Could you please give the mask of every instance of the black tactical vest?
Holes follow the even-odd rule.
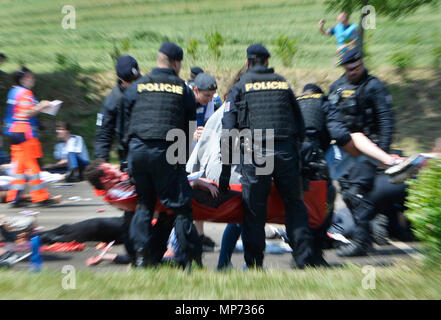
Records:
[[[347,81],[334,92],[330,93],[329,97],[329,101],[338,106],[341,120],[349,130],[351,132],[362,132],[373,141],[378,140],[378,130],[375,117],[375,111],[371,102],[370,104],[367,95],[366,96],[365,88],[370,80],[375,77],[369,76],[362,84],[358,85],[351,84]]]
[[[319,138],[320,134],[326,131],[326,116],[323,111],[322,106],[326,99],[325,95],[319,93],[319,94],[304,95],[297,98],[297,101],[300,107],[302,115],[304,119],[305,129],[308,136],[308,132],[316,132]]]
[[[186,131],[184,99],[185,82],[181,79],[174,75],[164,74],[149,74],[137,82],[137,99],[133,107],[131,115],[129,131],[130,136],[136,136],[141,139],[146,140],[154,139],[155,140],[165,140],[168,130],[179,128]]]
[[[249,71],[241,77],[241,88],[242,96],[241,101],[237,104],[239,129],[248,128],[253,131],[256,129],[274,129],[274,139],[286,139],[294,137],[297,134],[296,121],[293,110],[293,107],[289,92],[289,86],[286,80],[282,77],[272,72],[264,73],[253,72]]]

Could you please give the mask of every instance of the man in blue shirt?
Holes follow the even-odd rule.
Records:
[[[222,104],[220,97],[216,94],[217,86],[216,80],[211,75],[201,72],[195,77],[195,78],[192,84],[191,83],[196,103],[196,117],[197,127],[192,139],[197,142],[201,136],[207,121]],[[213,251],[215,246],[215,242],[204,234],[204,226],[203,221],[195,221],[194,223],[202,242],[204,252],[205,251]]]
[[[324,28],[325,21],[322,18],[319,22],[319,26],[320,32],[324,35],[330,36],[334,35],[336,39],[337,45],[337,54],[342,54],[349,49],[354,48],[356,44],[357,36],[357,24],[349,24],[349,16],[346,12],[342,12],[338,15],[337,20],[338,24],[333,27],[326,30]]]
[[[202,133],[205,124],[211,115],[221,106],[222,102],[219,96],[216,94],[217,86],[216,80],[208,74],[204,73],[199,73],[195,79],[193,85],[193,92],[195,97],[196,103],[196,116],[197,128],[194,134],[194,140],[198,141]]]
[[[54,164],[49,164],[44,167],[44,170],[54,173],[62,173],[66,172],[66,182],[77,182],[81,180],[81,173],[89,163],[89,156],[87,148],[82,137],[80,136],[71,134],[71,127],[69,123],[62,121],[58,121],[56,125],[57,138],[62,140],[54,146],[54,158],[59,161]]]

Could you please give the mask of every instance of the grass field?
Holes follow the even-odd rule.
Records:
[[[303,68],[330,68],[335,50],[334,39],[321,36],[318,31],[317,23],[320,18],[326,18],[328,28],[335,24],[335,13],[325,13],[324,1],[274,0],[270,2],[261,0],[189,1],[176,0],[160,1],[83,0],[75,1],[76,29],[63,29],[61,24],[64,16],[61,11],[67,1],[53,0],[41,0],[36,3],[32,1],[2,1],[0,19],[2,27],[0,42],[1,50],[10,56],[13,62],[23,61],[36,71],[46,73],[54,70],[56,53],[72,57],[85,69],[112,70],[110,55],[114,44],[120,45],[122,40],[126,41],[127,52],[136,57],[145,70],[155,65],[155,54],[159,44],[165,40],[175,41],[185,48],[191,38],[197,40],[201,44],[197,61],[188,61],[210,69],[216,68],[227,71],[236,70],[244,62],[244,51],[251,42],[262,42],[273,52],[275,39],[280,33],[299,40],[299,52],[292,66]],[[372,35],[370,53],[375,57],[372,62],[377,66],[387,64],[388,55],[397,48],[404,46],[415,54],[415,67],[431,67],[430,49],[441,41],[439,10],[424,8],[413,15],[398,21],[377,17],[375,30],[371,30]],[[206,34],[217,31],[226,39],[220,59],[215,63],[207,50]],[[353,22],[359,22],[359,13],[353,13]],[[273,64],[280,65],[280,59],[274,55]],[[16,19],[17,15],[25,19]]]
[[[75,1],[75,29],[63,29],[62,22],[65,15],[61,11],[66,2],[58,0],[22,1],[2,0],[0,15],[0,50],[10,58],[1,68],[11,73],[22,62],[39,74],[38,84],[34,91],[39,99],[59,99],[66,101],[58,117],[69,120],[73,124],[74,132],[86,137],[89,149],[93,151],[95,114],[115,81],[112,54],[130,54],[138,59],[142,71],[147,72],[155,65],[155,54],[161,42],[167,40],[176,42],[184,48],[185,56],[181,77],[188,78],[190,66],[199,65],[218,79],[220,94],[224,94],[228,84],[245,60],[245,50],[252,42],[262,42],[272,53],[271,65],[289,80],[298,95],[306,82],[316,82],[326,88],[341,75],[341,70],[334,67],[336,46],[333,38],[321,36],[317,27],[318,20],[325,17],[328,28],[335,23],[335,13],[326,13],[324,1],[280,0],[267,1],[259,0],[191,1],[175,0],[161,1],[119,0]],[[439,46],[441,38],[440,10],[425,6],[409,17],[398,20],[376,17],[376,30],[368,30],[367,50],[370,56],[367,62],[370,69],[387,83],[394,98],[397,117],[397,126],[394,146],[403,149],[408,153],[428,150],[436,137],[441,136],[440,90],[441,74],[438,68],[434,68],[435,58],[432,51]],[[296,40],[298,50],[290,66],[284,67],[276,52],[275,40],[281,34]],[[42,122],[46,129],[42,134],[46,162],[51,160],[52,147],[55,142],[53,118],[42,116]],[[390,61],[390,55],[398,50],[410,53],[412,58],[406,73],[398,73]],[[226,41],[217,60],[208,50],[206,35],[218,31]],[[195,59],[187,53],[191,39],[199,42]],[[0,97],[3,101],[10,83],[0,79]],[[352,22],[358,22],[360,16],[358,12],[352,15]]]
[[[439,268],[424,268],[418,263],[411,263],[403,261],[392,267],[375,267],[375,274],[371,273],[368,281],[366,271],[356,265],[349,265],[342,268],[327,270],[322,269],[295,271],[270,270],[265,272],[249,271],[234,271],[220,274],[207,269],[195,270],[189,275],[184,271],[166,267],[156,270],[117,272],[105,272],[79,271],[73,276],[69,273],[69,278],[65,278],[67,274],[44,271],[38,274],[13,271],[0,271],[0,285],[1,299],[142,299],[165,300],[171,299],[184,300],[222,300],[226,299],[239,300],[253,300],[340,299],[441,299],[441,272]],[[72,290],[63,290],[63,285]]]

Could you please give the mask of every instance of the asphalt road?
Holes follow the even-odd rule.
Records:
[[[32,208],[32,210],[40,212],[38,216],[38,224],[48,230],[67,223],[73,223],[94,217],[105,217],[120,216],[123,212],[103,202],[101,198],[95,196],[92,188],[86,181],[74,184],[62,186],[55,184],[50,184],[50,190],[52,195],[62,194],[64,203],[49,207]],[[409,259],[413,256],[417,256],[416,244],[410,243],[393,242],[393,244],[384,246],[375,246],[376,251],[366,257],[348,258],[343,259],[337,256],[334,249],[325,250],[325,258],[332,266],[338,266],[348,262],[360,265],[390,265],[399,259]],[[95,248],[96,242],[88,242],[85,249],[80,252],[58,253],[43,253],[44,268],[61,271],[64,265],[71,265],[78,269],[89,268],[96,271],[109,270],[128,270],[126,265],[116,265],[110,262],[104,262],[94,267],[87,267],[85,261],[88,257],[100,254]],[[221,239],[225,224],[219,223],[205,223],[205,234],[212,238],[216,243],[215,252],[205,252],[203,256],[203,264],[210,269],[215,269],[219,253]],[[292,255],[287,252],[280,254],[265,254],[265,268],[270,269],[292,269]],[[25,209],[12,209],[6,204],[0,204],[0,213],[8,215],[17,215]],[[243,252],[234,252],[232,262],[235,269],[242,269],[243,261]],[[120,245],[114,247],[111,252],[116,253],[124,253],[124,247]],[[23,269],[28,267],[28,262],[21,262],[13,268]],[[343,206],[342,202],[338,199],[337,208]],[[282,240],[267,240],[280,243]],[[68,200],[74,196],[76,199]]]

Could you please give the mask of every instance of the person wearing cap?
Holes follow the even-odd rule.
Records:
[[[128,146],[124,143],[123,138],[128,128],[124,118],[124,113],[122,109],[122,97],[127,88],[137,79],[141,76],[138,64],[135,58],[127,55],[118,57],[115,68],[118,79],[116,85],[105,99],[101,111],[97,116],[97,127],[95,146],[95,159],[103,159],[109,163],[110,151],[116,135],[118,142],[118,151],[121,171],[127,171],[127,162]],[[129,227],[134,213],[129,211],[124,211],[124,228],[123,238],[126,251],[133,261],[135,260],[135,253],[129,237]]]
[[[213,95],[211,100],[207,104],[203,104],[198,100],[198,106],[196,110],[196,114],[197,128],[194,134],[193,140],[198,141],[202,133],[203,128],[206,122],[211,115],[222,105],[222,101],[220,97],[216,92],[217,86],[215,79],[207,74],[204,76],[206,84],[201,79],[199,85],[207,86],[207,89],[201,90],[208,92],[213,90],[208,89],[209,86],[215,85],[216,87]],[[191,70],[190,78],[187,83],[190,88],[194,90],[195,84],[195,79],[199,74],[203,74],[205,72],[199,67],[192,67]],[[196,100],[198,99],[196,90],[194,92]]]
[[[190,78],[187,82],[187,85],[191,88],[193,89],[194,81],[194,80],[198,74],[203,73],[204,71],[203,69],[197,66],[195,66],[190,68]]]
[[[195,79],[192,87],[196,102],[196,116],[197,128],[194,134],[193,140],[198,141],[201,135],[206,122],[209,118],[215,111],[213,99],[214,95],[216,94],[217,86],[216,80],[210,75],[205,73],[200,73]]]
[[[135,182],[135,186],[138,197],[138,204],[130,228],[130,236],[133,241],[136,253],[136,267],[143,267],[157,265],[160,261],[161,256],[153,253],[153,248],[161,245],[158,240],[161,236],[154,233],[151,223],[157,198],[169,209],[173,210],[176,217],[175,224],[175,229],[178,241],[187,257],[186,264],[188,268],[194,259],[201,266],[202,247],[200,239],[193,223],[191,201],[192,193],[183,164],[170,162],[168,148],[174,143],[166,137],[171,130],[183,132],[188,136],[189,121],[195,121],[195,101],[192,91],[179,76],[183,54],[182,48],[172,42],[166,42],[161,45],[157,55],[157,68],[153,69],[149,74],[142,77],[126,90],[123,99],[123,107],[129,122],[129,128],[125,139],[129,146],[129,172]]]
[[[95,158],[101,158],[108,162],[111,148],[114,141],[115,134],[119,143],[118,148],[119,158],[122,171],[126,168],[127,148],[123,142],[123,137],[127,128],[124,128],[123,113],[121,109],[122,96],[124,92],[134,81],[140,77],[140,73],[138,63],[133,57],[126,55],[118,58],[116,64],[117,84],[105,99],[101,111],[97,117],[97,129],[95,145]]]
[[[241,152],[249,151],[253,152],[253,160],[262,155],[268,154],[264,160],[268,163],[272,161],[274,165],[272,172],[258,172],[257,160],[245,162],[241,156],[242,191],[244,207],[243,240],[245,261],[248,268],[263,268],[265,241],[265,234],[264,229],[267,211],[267,201],[273,177],[276,186],[284,202],[285,207],[287,235],[290,240],[290,245],[293,249],[293,256],[298,268],[303,268],[308,265],[314,265],[312,258],[312,238],[309,226],[307,210],[302,200],[303,192],[300,172],[299,145],[304,139],[304,122],[293,92],[284,78],[274,72],[273,68],[268,68],[268,61],[270,54],[262,44],[253,44],[247,48],[247,71],[230,90],[225,105],[225,110],[222,122],[223,133],[221,138],[222,158],[222,171],[219,178],[219,187],[221,192],[228,191],[231,172],[231,161],[225,157],[227,151],[232,151],[232,145],[229,141],[232,136],[233,129],[249,129],[255,136],[259,129],[264,129],[262,135],[269,135],[264,146],[256,137],[252,143],[250,137],[241,140]],[[270,148],[271,137],[267,129],[274,129],[274,146]]]
[[[193,141],[198,141],[202,134],[204,127],[210,116],[214,114],[215,110],[215,104],[222,104],[215,101],[214,95],[216,95],[217,85],[216,80],[210,75],[203,72],[198,73],[193,82],[191,87],[192,87],[196,103],[196,120],[197,126],[193,136]],[[213,251],[216,244],[213,240],[204,234],[204,225],[203,221],[195,221],[195,225],[199,235],[200,235],[204,251]],[[192,73],[203,69],[197,67],[192,68]],[[220,100],[219,96],[216,98]]]
[[[213,112],[208,111],[210,112],[206,113],[204,110],[203,112],[205,116],[204,121],[206,122],[211,115],[218,109],[219,109],[222,104],[222,100],[220,96],[215,92],[212,99],[209,103],[208,105],[204,106],[204,109],[213,110]],[[202,68],[195,66],[190,69],[190,78],[187,82],[187,84],[192,90],[194,86],[194,81],[197,76],[201,73],[204,73],[204,70]],[[202,113],[202,109],[198,109],[197,114]]]
[[[304,178],[305,185],[308,184],[307,180],[326,180],[328,189],[327,204],[327,217],[324,224],[318,228],[312,229],[315,259],[322,260],[322,251],[326,243],[327,235],[327,231],[333,220],[333,210],[336,191],[333,185],[325,159],[325,153],[334,147],[337,146],[351,155],[355,159],[363,154],[368,155],[380,161],[386,166],[392,166],[397,163],[398,159],[392,155],[386,153],[373,144],[362,132],[358,132],[350,133],[341,119],[340,113],[336,106],[330,103],[320,87],[312,82],[304,86],[303,93],[297,99],[300,106],[305,123],[306,137],[301,149],[302,161],[302,171]],[[387,194],[392,194],[402,193],[402,186],[395,186],[388,182],[384,183],[384,175],[380,176],[376,175],[382,183],[382,191],[387,190]],[[378,201],[378,196],[370,196],[376,206],[377,212],[385,206]],[[378,238],[377,235],[383,226],[375,226],[374,238]],[[337,145],[331,145],[331,140],[335,140]]]
[[[361,52],[357,49],[351,49],[344,53],[339,65],[344,68],[345,72],[341,77],[330,86],[329,101],[337,106],[343,122],[351,133],[358,132],[363,133],[380,148],[385,152],[389,151],[394,130],[394,115],[392,107],[392,99],[385,85],[377,78],[369,74],[364,65]],[[355,236],[351,244],[340,247],[337,254],[341,256],[353,256],[366,255],[371,246],[372,241],[369,232],[369,221],[375,217],[375,208],[373,203],[369,201],[367,195],[373,188],[377,166],[377,162],[370,159],[354,163],[345,169],[345,173],[339,180],[343,199],[353,215],[356,225]]]
[[[329,174],[324,156],[325,152],[329,147],[331,142],[331,137],[336,140],[337,145],[352,153],[351,144],[351,137],[349,132],[340,121],[336,108],[328,102],[327,97],[319,86],[313,83],[309,83],[304,86],[302,94],[297,99],[305,124],[305,139],[301,148],[301,152],[303,184],[304,190],[308,190],[310,181],[313,180],[325,180],[327,183],[327,197],[326,218],[323,224],[316,228],[311,228],[313,239],[313,261],[318,265],[328,266],[327,262],[323,259],[323,250],[326,246],[327,240],[327,231],[331,225],[333,215],[336,192]]]

